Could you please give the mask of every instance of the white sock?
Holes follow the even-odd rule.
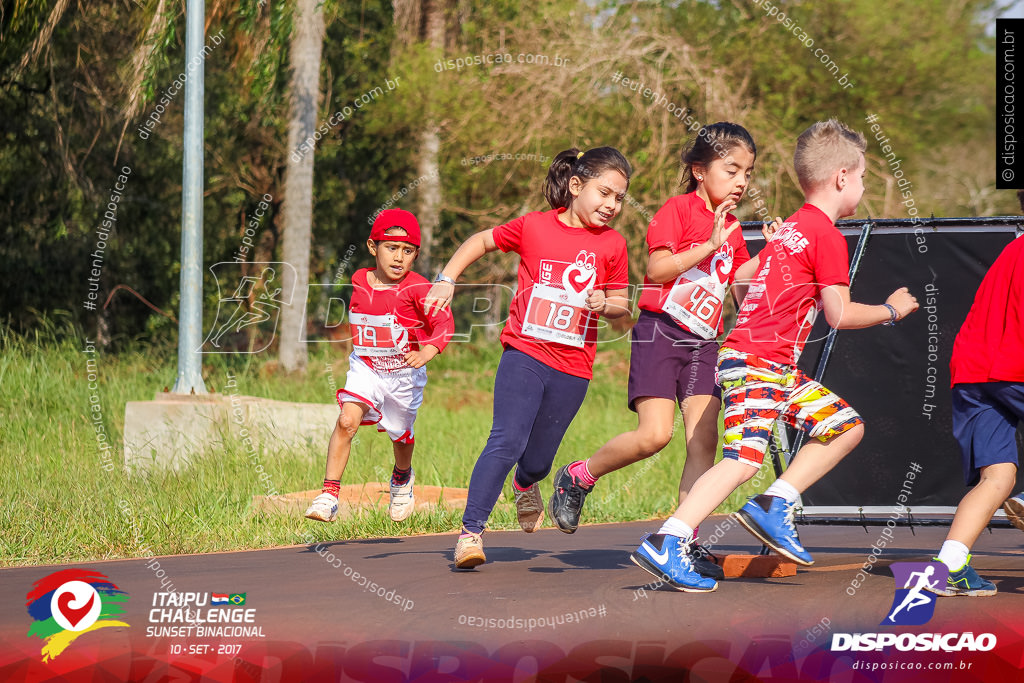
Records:
[[[946,540],[943,544],[938,555],[938,559],[946,565],[950,571],[955,571],[960,569],[966,564],[969,552],[969,548],[965,545],[955,540]]]
[[[770,485],[768,489],[763,494],[770,495],[782,498],[788,503],[795,503],[800,494],[793,486],[784,480],[778,479]]]
[[[693,529],[675,517],[670,517],[657,532],[660,534],[666,534],[676,536],[685,539],[691,539],[693,535]]]

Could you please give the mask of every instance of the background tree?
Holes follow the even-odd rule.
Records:
[[[293,266],[284,270],[283,284],[285,292],[292,292],[292,306],[283,306],[279,358],[285,371],[305,371],[307,359],[306,347],[303,342],[306,318],[305,295],[309,281],[310,252],[312,235],[313,197],[313,150],[305,151],[304,142],[312,139],[317,126],[318,106],[320,98],[320,73],[322,44],[324,33],[323,11],[320,0],[297,0],[290,51],[291,70],[287,168],[285,175],[283,213],[283,261]]]

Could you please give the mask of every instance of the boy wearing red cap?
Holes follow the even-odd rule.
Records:
[[[411,269],[419,253],[420,229],[414,214],[400,209],[388,209],[378,214],[366,245],[376,261],[376,267],[357,270],[352,277],[353,291],[349,311],[353,347],[345,387],[335,394],[341,410],[330,440],[323,489],[304,513],[308,519],[333,522],[337,517],[340,481],[348,461],[353,437],[360,425],[376,425],[379,432],[386,432],[393,442],[395,463],[390,484],[389,516],[395,521],[404,521],[414,509],[412,457],[414,445],[413,426],[427,380],[425,364],[444,349],[455,328],[450,311],[426,313],[422,302],[431,284]]]

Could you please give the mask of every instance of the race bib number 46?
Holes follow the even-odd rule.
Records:
[[[698,336],[710,340],[717,337],[723,313],[723,307],[733,260],[731,247],[726,242],[710,262],[710,273],[706,272],[699,266],[690,269],[677,278],[663,306],[663,310]]]
[[[556,342],[576,347],[583,347],[591,316],[585,310],[587,291],[593,287],[596,279],[595,256],[582,251],[573,264],[553,261],[541,261],[539,281],[533,285],[522,329],[523,334],[542,340]]]

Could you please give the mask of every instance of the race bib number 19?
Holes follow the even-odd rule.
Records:
[[[388,356],[403,353],[407,343],[408,332],[396,322],[394,315],[370,315],[358,313],[351,313],[350,317],[353,339],[353,349],[356,355],[367,357]]]

